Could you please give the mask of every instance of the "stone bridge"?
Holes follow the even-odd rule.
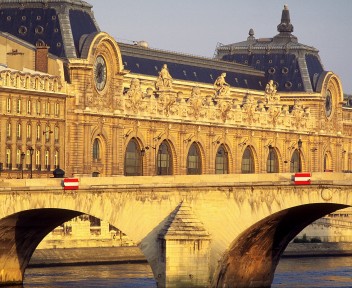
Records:
[[[140,248],[146,257],[154,274],[158,287],[270,287],[280,258],[288,243],[306,226],[321,217],[337,210],[352,206],[352,175],[339,173],[313,173],[311,185],[303,186],[295,186],[292,181],[292,174],[219,175],[139,177],[79,178],[79,190],[63,190],[62,179],[48,179],[0,180],[0,285],[9,285],[22,283],[25,270],[33,252],[44,237],[57,226],[83,213],[88,214],[107,221],[128,235]]]

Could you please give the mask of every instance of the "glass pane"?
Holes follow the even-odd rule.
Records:
[[[201,170],[200,155],[199,151],[195,143],[193,143],[190,148],[189,151],[187,159],[187,174],[190,175],[197,175],[201,174]]]
[[[247,174],[254,173],[254,161],[252,153],[250,148],[248,146],[243,153],[242,162],[242,173]]]
[[[128,176],[141,176],[142,174],[142,162],[139,145],[137,144],[135,139],[132,139],[129,143],[126,149],[125,158],[125,175]]]
[[[172,170],[170,168],[172,167],[171,162],[172,157],[171,154],[169,146],[167,142],[168,141],[163,141],[158,150],[157,161],[157,175],[170,175],[172,174]]]

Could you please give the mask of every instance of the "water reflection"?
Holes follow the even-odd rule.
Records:
[[[153,278],[152,272],[148,264],[122,264],[120,265],[108,265],[61,267],[35,268],[26,270],[24,285],[17,288],[54,288],[79,287],[96,288],[100,287],[145,288],[156,288],[156,284]],[[281,259],[276,271],[272,288],[296,288],[300,287],[309,288],[352,288],[352,257],[335,257],[319,258],[285,258]]]
[[[287,287],[321,288],[326,287],[335,288],[352,287],[352,257],[318,257],[314,258],[285,258],[281,259],[276,271],[273,283],[272,288]]]
[[[43,287],[47,288],[80,287],[132,287],[155,288],[156,286],[149,264],[124,264],[122,265],[105,265],[85,266],[63,267],[52,267],[28,269],[25,275],[24,288],[30,288]]]

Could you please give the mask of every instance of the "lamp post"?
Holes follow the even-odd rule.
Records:
[[[23,166],[25,155],[25,154],[23,151],[21,154],[21,177],[23,180]]]
[[[35,150],[31,147],[29,148],[30,156],[30,176],[31,180],[33,175],[32,174],[33,171],[32,166],[32,159],[34,151]]]
[[[297,145],[298,143],[298,154],[299,152],[298,157],[298,172],[302,172],[301,161],[301,155],[302,141],[303,140],[299,139]]]

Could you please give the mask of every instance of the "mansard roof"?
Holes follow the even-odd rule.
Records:
[[[216,58],[226,61],[244,64],[265,72],[266,83],[270,80],[274,80],[278,87],[278,91],[287,92],[293,92],[297,91],[306,92],[316,92],[318,88],[319,78],[325,74],[324,69],[319,56],[319,52],[316,48],[299,43],[297,37],[292,34],[294,28],[290,20],[289,8],[285,5],[282,14],[281,21],[277,28],[279,33],[272,38],[255,39],[253,29],[250,29],[249,36],[246,41],[225,45],[220,45],[217,49],[217,54]]]
[[[132,73],[157,77],[163,65],[166,64],[172,77],[177,80],[199,82],[207,84],[214,84],[215,81],[222,73],[226,72],[226,82],[233,87],[241,88],[245,89],[264,90],[266,83],[263,71],[258,71],[248,66],[230,62],[208,58],[171,52],[148,48],[141,46],[122,43],[118,43],[121,51],[124,68]]]
[[[81,36],[100,31],[91,9],[93,7],[85,1],[77,0],[2,0],[0,4],[0,31],[8,33],[33,45],[46,45],[50,47],[49,52],[52,54],[62,58],[78,58],[77,53]]]

